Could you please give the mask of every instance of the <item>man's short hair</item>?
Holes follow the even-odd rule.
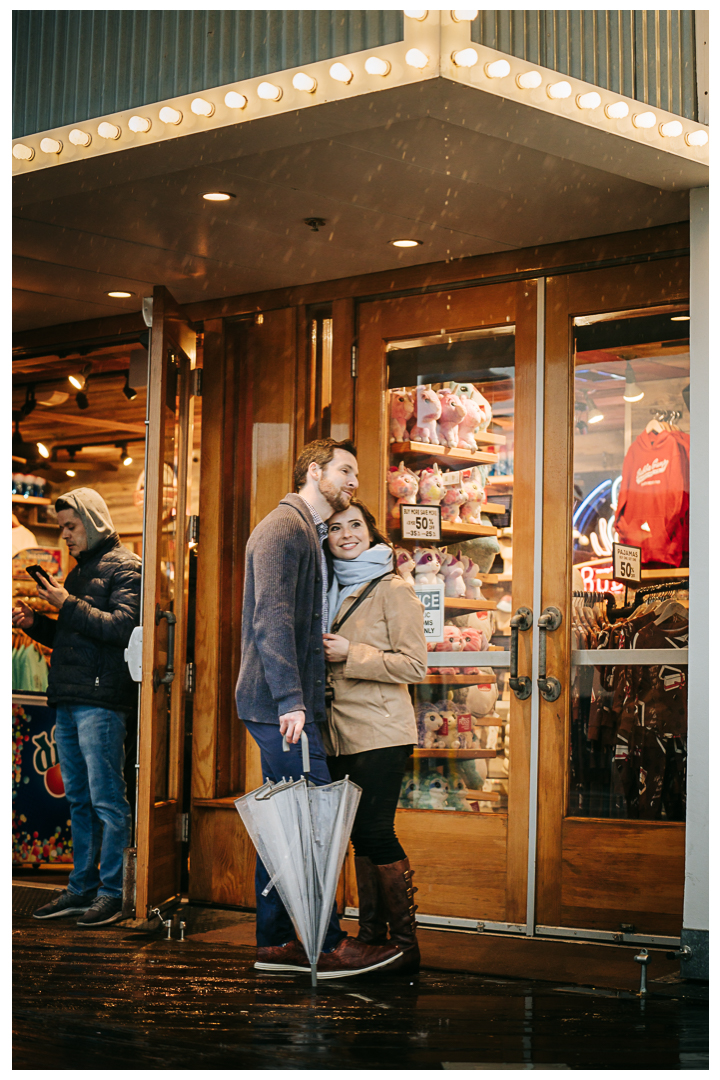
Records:
[[[75,507],[61,497],[59,497],[55,503],[55,509],[56,513],[62,511],[70,510],[74,512],[76,516],[78,516]]]
[[[350,439],[339,441],[327,438],[312,441],[303,448],[295,463],[293,475],[294,491],[299,491],[307,481],[307,473],[310,466],[314,461],[322,469],[331,462],[336,450],[343,450],[357,457],[357,451]]]

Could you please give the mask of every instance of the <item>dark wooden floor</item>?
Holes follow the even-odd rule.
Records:
[[[262,976],[253,971],[254,950],[248,946],[213,942],[204,937],[166,941],[156,932],[142,933],[117,926],[95,931],[79,930],[71,918],[39,923],[31,918],[32,896],[14,918],[14,1068],[19,1069],[325,1069],[376,1070],[431,1069],[476,1064],[629,1070],[707,1068],[707,988],[672,982],[656,983],[647,1001],[627,992],[426,971],[415,977],[368,976],[327,982],[313,994],[306,976]],[[243,915],[186,908],[189,929],[196,934]]]

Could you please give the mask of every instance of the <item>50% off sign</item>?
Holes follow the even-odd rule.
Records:
[[[403,540],[441,540],[441,514],[440,507],[435,505],[416,506],[412,505],[401,505],[401,535]]]

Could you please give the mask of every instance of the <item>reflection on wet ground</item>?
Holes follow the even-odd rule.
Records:
[[[422,972],[418,977],[366,976],[327,982],[314,993],[306,976],[264,976],[253,972],[254,949],[202,940],[165,940],[159,932],[138,932],[119,926],[94,931],[78,930],[72,918],[39,924],[26,914],[14,918],[14,1068],[19,1069],[440,1069],[445,1068],[708,1069],[707,987],[667,980],[653,985],[645,1001],[631,993],[452,973]]]

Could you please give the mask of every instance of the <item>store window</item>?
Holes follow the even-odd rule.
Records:
[[[570,815],[677,821],[685,820],[687,707],[689,442],[689,315],[682,307],[667,307],[575,319],[575,410],[573,548],[573,667],[568,811]]]
[[[418,745],[405,774],[399,804],[401,808],[484,813],[507,813],[510,695],[506,667],[493,665],[508,649],[512,605],[512,533],[515,328],[506,327],[390,342],[387,347],[389,467],[387,477],[387,530],[398,550],[400,572],[414,585],[425,606],[430,668],[424,683],[412,686],[418,731]]]

